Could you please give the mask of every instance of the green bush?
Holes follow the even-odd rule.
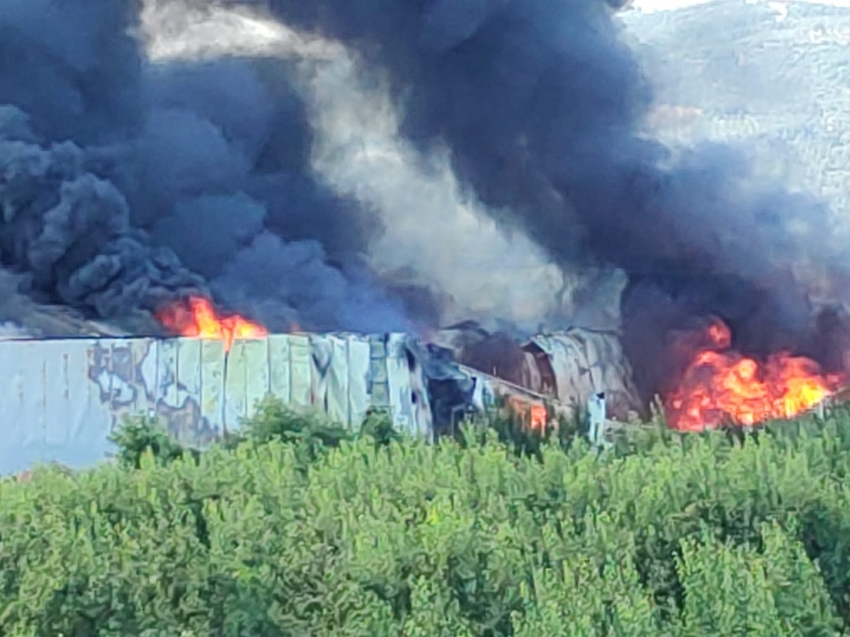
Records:
[[[150,451],[157,464],[167,464],[188,454],[197,456],[197,453],[184,448],[171,439],[165,429],[159,425],[155,419],[144,417],[127,419],[110,437],[110,441],[117,447],[118,451],[116,458],[120,464],[126,468],[135,469],[141,468],[141,460],[146,451]]]
[[[400,441],[402,437],[394,428],[389,414],[381,410],[373,409],[367,412],[364,423],[356,433],[332,421],[322,412],[306,412],[293,409],[276,399],[268,398],[259,403],[255,415],[243,423],[238,432],[228,432],[220,443],[221,448],[234,449],[247,442],[258,446],[274,441],[285,443],[292,447],[299,467],[305,469],[328,451],[337,447],[344,441],[368,439],[377,447],[386,446],[395,441]],[[116,457],[120,465],[128,469],[139,469],[141,460],[145,452],[149,452],[156,464],[165,465],[184,457],[199,458],[198,450],[184,448],[171,438],[164,427],[150,417],[128,418],[109,438],[118,450]]]
[[[137,635],[148,637],[346,636],[687,637],[729,635],[820,637],[845,633],[850,616],[850,433],[850,413],[770,426],[749,439],[721,433],[692,436],[636,429],[607,452],[593,452],[581,441],[544,440],[532,454],[499,440],[501,434],[468,429],[462,441],[426,442],[396,439],[379,413],[362,432],[350,432],[269,402],[236,438],[197,455],[176,450],[146,423],[136,423],[119,435],[136,446],[114,463],[71,475],[49,467],[38,468],[27,483],[0,482],[0,636],[65,637]]]

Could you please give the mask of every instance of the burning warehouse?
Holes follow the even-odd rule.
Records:
[[[201,447],[227,430],[234,430],[268,394],[296,407],[321,409],[336,421],[357,426],[370,408],[387,409],[396,427],[416,435],[431,437],[449,431],[471,412],[487,413],[500,398],[526,417],[530,427],[546,427],[554,404],[561,415],[569,415],[601,389],[611,392],[613,406],[628,408],[637,404],[628,369],[614,335],[575,330],[547,337],[548,355],[541,340],[515,345],[523,360],[493,372],[513,376],[523,386],[455,362],[466,355],[457,342],[460,336],[481,336],[481,331],[460,328],[443,333],[446,345],[427,344],[406,334],[363,335],[343,334],[267,334],[264,328],[239,318],[218,316],[208,302],[198,298],[160,315],[177,337],[88,337],[49,339],[11,338],[0,343],[5,379],[0,392],[0,414],[8,432],[0,460],[0,473],[24,469],[37,461],[56,460],[72,467],[94,463],[108,452],[107,436],[124,417],[142,414],[156,417],[183,443]],[[514,352],[502,344],[489,348],[494,353],[511,356]]]
[[[0,343],[5,378],[0,393],[0,414],[8,432],[0,464],[0,473],[23,470],[35,462],[51,460],[70,466],[90,465],[109,453],[108,436],[125,416],[155,416],[181,443],[202,447],[228,430],[235,430],[265,396],[272,395],[295,407],[323,410],[336,422],[357,426],[371,408],[386,409],[398,429],[429,438],[451,432],[468,414],[487,414],[502,404],[524,417],[529,428],[547,428],[553,418],[580,416],[593,397],[604,393],[609,416],[623,420],[642,409],[617,333],[574,328],[521,341],[488,333],[474,324],[462,324],[435,334],[430,344],[401,333],[365,336],[349,334],[269,334],[262,326],[237,316],[219,316],[208,300],[196,296],[157,315],[173,337],[138,337],[98,334],[68,338],[32,339],[21,333],[9,334]],[[775,355],[759,375],[756,361],[723,351],[729,346],[728,328],[718,322],[710,325],[676,392],[669,394],[667,404],[671,425],[686,429],[721,424],[726,417],[749,425],[762,418],[790,416],[822,401],[839,382],[838,377],[819,377],[813,360]],[[56,316],[49,325],[70,327],[69,316]]]
[[[115,417],[131,409],[153,410],[186,436],[208,436],[228,424],[260,395],[274,389],[297,404],[314,404],[347,421],[372,404],[391,407],[398,426],[430,432],[451,424],[459,409],[486,402],[485,385],[501,385],[530,403],[582,404],[593,393],[604,390],[613,416],[643,411],[655,395],[663,397],[671,425],[691,430],[730,420],[748,425],[810,408],[846,382],[849,321],[844,312],[848,263],[828,208],[813,198],[758,179],[744,160],[727,148],[668,148],[644,134],[653,103],[652,87],[623,38],[614,2],[522,0],[353,3],[340,0],[242,2],[34,0],[0,12],[0,258],[8,283],[0,308],[12,334],[66,338],[1,342],[3,419],[20,425],[19,444],[95,447],[66,433],[90,428],[101,439]],[[242,317],[211,339],[198,309]],[[215,303],[194,308],[190,299]]]

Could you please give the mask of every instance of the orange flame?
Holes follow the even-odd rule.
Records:
[[[200,297],[190,297],[187,301],[173,304],[157,314],[157,319],[170,331],[180,336],[207,339],[217,339],[223,342],[225,351],[229,352],[235,339],[258,338],[268,335],[266,329],[237,315],[223,316],[217,314],[212,304],[208,299]]]
[[[693,356],[677,388],[664,401],[670,427],[681,430],[696,431],[731,423],[750,426],[772,419],[790,418],[816,406],[833,393],[844,380],[840,374],[823,374],[819,365],[811,359],[786,353],[773,354],[761,363],[731,349],[731,331],[722,321],[716,320],[707,329],[704,335],[708,345]]]
[[[510,396],[507,401],[509,410],[514,414],[520,417],[525,424],[532,430],[540,432],[545,432],[549,422],[547,409],[544,405],[531,402],[517,396]]]

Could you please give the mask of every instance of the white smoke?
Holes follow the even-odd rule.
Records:
[[[329,58],[338,52],[339,46],[316,37],[304,37],[271,18],[242,7],[224,7],[214,3],[201,3],[190,0],[146,0],[141,11],[142,37],[145,41],[148,56],[154,61],[162,60],[216,58],[226,55],[247,56],[260,56],[273,55],[289,57],[294,56],[314,59]]]
[[[437,152],[425,158],[399,135],[399,119],[386,86],[372,75],[365,78],[355,58],[341,44],[299,34],[269,17],[246,9],[161,0],[148,0],[142,15],[143,34],[151,60],[194,59],[227,55],[275,56],[301,60],[303,98],[308,105],[315,136],[312,169],[338,194],[355,198],[378,213],[385,231],[370,248],[369,264],[386,279],[425,286],[452,300],[442,320],[499,318],[536,329],[542,320],[575,316],[574,293],[585,286],[590,276],[577,271],[564,273],[526,235],[500,227],[470,192],[464,192],[452,172],[447,152]],[[617,305],[619,291],[604,303]],[[608,311],[617,315],[617,306]]]
[[[439,152],[423,159],[398,133],[398,119],[386,91],[379,88],[369,90],[358,80],[356,64],[349,56],[341,56],[317,66],[309,86],[314,126],[318,134],[314,154],[314,168],[339,192],[356,198],[378,209],[385,226],[384,234],[373,248],[372,263],[381,273],[412,272],[416,283],[428,284],[452,296],[458,304],[455,319],[495,315],[523,324],[551,314],[558,293],[564,283],[560,270],[551,264],[539,248],[520,232],[509,236],[482,208],[471,193],[464,193],[450,170],[448,154]]]
[[[17,340],[30,338],[33,336],[26,329],[12,322],[0,322],[0,341],[5,340]]]

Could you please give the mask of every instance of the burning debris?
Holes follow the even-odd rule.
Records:
[[[489,332],[473,322],[465,322],[440,331],[432,337],[433,347],[446,350],[454,361],[466,366],[574,408],[584,408],[593,395],[601,391],[605,392],[608,412],[616,419],[629,420],[641,410],[641,403],[632,376],[632,369],[623,351],[618,332],[614,330],[596,330],[574,327],[526,338],[503,332]]]
[[[846,373],[823,373],[819,364],[811,359],[782,352],[770,354],[761,362],[732,349],[732,335],[728,326],[719,319],[714,319],[700,335],[703,343],[691,357],[676,389],[667,396],[665,402],[668,424],[675,429],[695,431],[731,424],[750,426],[772,419],[789,419],[817,406],[848,381]]]

